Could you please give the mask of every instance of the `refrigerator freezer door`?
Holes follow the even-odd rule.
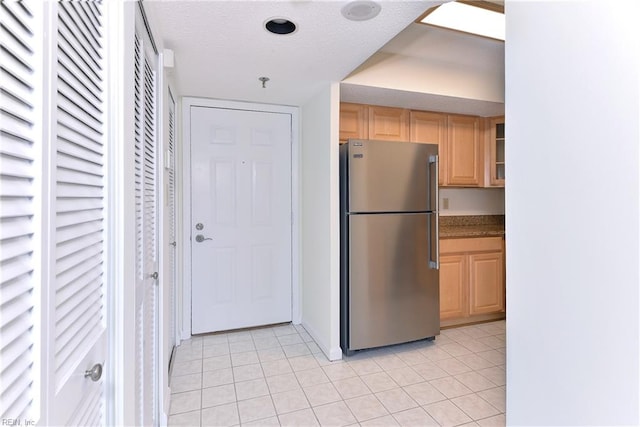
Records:
[[[368,140],[349,140],[348,152],[349,196],[347,211],[352,212],[416,212],[433,211],[438,208],[433,196],[437,187],[437,177],[429,165],[429,158],[438,154],[437,145],[403,142]]]
[[[429,268],[429,247],[427,239],[430,214],[367,214],[349,216],[349,306],[349,351],[399,343],[426,338],[439,334],[439,270]]]

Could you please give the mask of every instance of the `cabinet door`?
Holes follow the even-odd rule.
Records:
[[[487,129],[488,136],[487,140],[490,149],[489,172],[490,186],[504,187],[505,183],[505,122],[504,117],[496,117],[488,120]]]
[[[408,141],[408,119],[409,115],[407,109],[375,106],[369,106],[368,111],[368,135],[369,139],[400,141]]]
[[[440,320],[464,317],[468,315],[467,305],[468,307],[467,296],[468,292],[467,283],[468,270],[467,263],[468,256],[462,255],[440,255]]]
[[[339,129],[339,138],[341,142],[346,142],[347,139],[368,139],[367,118],[367,106],[359,104],[341,103],[340,106]]]
[[[470,295],[469,314],[483,314],[504,311],[504,279],[503,256],[502,252],[490,252],[492,253],[474,254],[469,255],[470,265],[470,280],[469,284],[470,290]]]
[[[477,187],[483,185],[483,173],[484,169],[483,165],[484,157],[482,152],[481,123],[479,117],[449,115],[448,120],[447,145],[447,184],[455,186]]]
[[[410,111],[410,141],[414,142],[433,143],[438,144],[439,160],[439,186],[446,185],[446,132],[447,128],[446,123],[446,114],[415,111]]]

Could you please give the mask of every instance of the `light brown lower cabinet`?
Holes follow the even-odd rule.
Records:
[[[479,321],[496,319],[504,317],[505,306],[504,241],[502,237],[485,237],[481,238],[442,239],[440,243],[440,317],[442,326],[449,326]]]

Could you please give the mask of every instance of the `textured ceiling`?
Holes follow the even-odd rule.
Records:
[[[368,21],[349,21],[340,14],[347,1],[301,0],[261,1],[223,1],[145,0],[143,4],[149,19],[164,47],[174,51],[175,59],[174,77],[179,95],[205,97],[291,105],[302,105],[328,82],[339,82],[403,29],[428,9],[445,1],[377,1],[383,8],[378,16]],[[284,17],[298,24],[298,31],[289,35],[275,35],[267,32],[263,26],[265,21],[274,17]],[[264,90],[258,80],[262,75],[271,78]]]

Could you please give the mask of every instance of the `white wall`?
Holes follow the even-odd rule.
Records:
[[[400,35],[390,42],[346,78],[343,83],[446,96],[450,97],[499,102],[504,102],[504,50],[501,42],[477,37],[470,37],[462,33],[416,24],[412,24]]]
[[[485,188],[481,189],[469,188],[441,188],[439,192],[440,204],[440,216],[447,216],[489,215],[503,215],[505,212],[505,202],[504,200],[505,192],[503,188]],[[448,199],[448,208],[446,208],[445,199]]]
[[[640,28],[637,24],[640,8],[635,0],[615,2],[615,8],[608,2],[594,1],[586,2],[507,2],[506,96],[508,186],[506,190],[507,264],[507,423],[511,425],[640,425],[639,228],[639,137],[640,131],[639,76]]]
[[[302,106],[301,141],[300,191],[301,215],[301,270],[302,324],[313,337],[326,355],[332,360],[341,358],[339,327],[339,192],[338,152],[339,88],[337,83],[329,84],[313,98]]]

